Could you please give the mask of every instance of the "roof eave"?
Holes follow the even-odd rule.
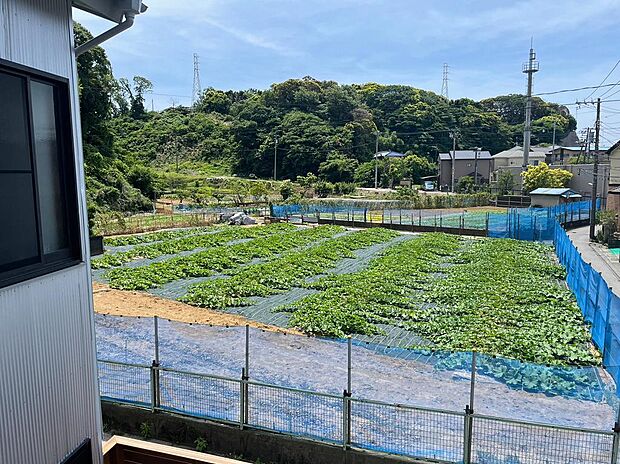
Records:
[[[118,23],[122,22],[126,13],[138,14],[143,13],[147,10],[147,6],[140,0],[72,0],[72,6],[79,9],[108,20]]]

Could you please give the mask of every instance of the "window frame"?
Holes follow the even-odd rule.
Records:
[[[0,73],[20,78],[25,81],[25,108],[28,150],[32,179],[38,255],[33,257],[0,266],[0,289],[12,285],[83,263],[81,228],[79,213],[79,202],[73,132],[71,105],[71,91],[69,79],[5,60],[0,58]],[[49,85],[53,88],[55,122],[59,177],[64,202],[62,219],[67,230],[68,248],[45,254],[43,247],[42,217],[40,204],[36,148],[33,115],[31,81]],[[6,170],[2,172],[28,173],[24,170]]]

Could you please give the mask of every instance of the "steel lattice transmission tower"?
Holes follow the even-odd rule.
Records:
[[[443,63],[443,78],[442,83],[441,96],[446,97],[444,98],[449,99],[448,92],[448,80],[449,67],[447,63]]]
[[[193,77],[192,106],[199,100],[201,92],[200,76],[199,61],[199,56],[196,52],[193,55],[194,72]]]
[[[531,134],[531,125],[532,97],[533,74],[539,70],[539,63],[536,59],[536,54],[533,48],[533,40],[530,49],[528,62],[523,64],[522,72],[527,74],[527,92],[525,114],[525,120],[523,138],[523,161],[522,170],[526,170],[529,163],[529,158]]]

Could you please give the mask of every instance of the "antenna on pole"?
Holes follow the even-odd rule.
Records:
[[[529,163],[529,158],[531,134],[531,125],[532,97],[533,74],[539,70],[539,63],[536,59],[536,54],[533,48],[533,37],[531,40],[531,45],[528,62],[523,64],[522,72],[527,74],[528,83],[527,84],[527,92],[525,118],[523,142],[523,161],[522,170],[525,171]]]
[[[446,97],[444,98],[449,99],[448,92],[448,81],[449,67],[447,63],[443,63],[443,78],[442,83],[441,96]]]
[[[201,91],[200,77],[199,60],[199,56],[196,52],[193,55],[193,63],[194,69],[193,80],[192,103],[193,106],[197,102],[200,97]]]

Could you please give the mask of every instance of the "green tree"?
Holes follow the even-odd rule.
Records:
[[[214,112],[222,114],[228,114],[232,103],[230,96],[225,92],[211,88],[204,90],[195,104],[195,109],[207,113]]]
[[[339,182],[353,182],[355,173],[359,163],[356,159],[349,158],[338,152],[333,152],[328,155],[326,160],[319,165],[318,173],[320,177],[332,183]]]
[[[466,194],[469,193],[473,193],[475,186],[474,180],[472,176],[462,176],[458,181],[456,187],[457,192]]]
[[[529,165],[527,170],[522,173],[524,189],[525,191],[529,192],[538,188],[558,188],[565,187],[572,177],[572,173],[563,169],[552,169],[544,162],[536,166]]]
[[[285,201],[292,196],[293,192],[292,182],[288,181],[284,181],[286,182],[283,182],[280,188],[280,196],[281,194],[283,200]]]
[[[506,170],[502,170],[498,176],[497,185],[498,193],[501,195],[507,195],[513,192],[514,188],[514,178],[511,172]]]
[[[118,79],[118,83],[122,94],[128,102],[129,112],[129,116],[135,119],[140,119],[145,117],[146,113],[145,104],[144,106],[145,99],[144,94],[152,90],[152,85],[151,81],[144,77],[140,76],[134,76],[132,80],[132,84],[125,78]]]

